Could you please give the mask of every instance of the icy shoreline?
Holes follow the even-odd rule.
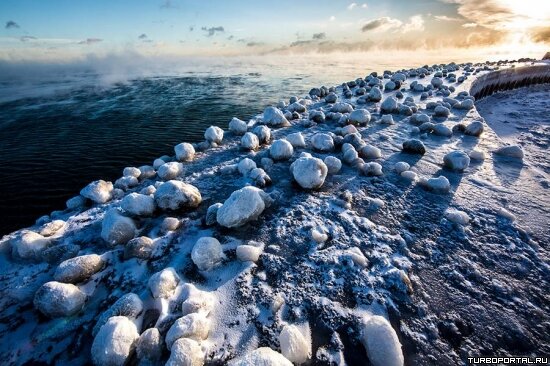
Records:
[[[279,103],[247,123],[234,118],[226,132],[214,126],[205,131],[205,143],[177,145],[172,156],[160,157],[149,167],[127,168],[119,181],[93,183],[66,204],[69,208],[40,219],[34,227],[5,236],[0,243],[2,253],[1,356],[9,365],[35,361],[83,364],[91,360],[98,364],[212,364],[237,359],[236,364],[256,364],[263,358],[278,364],[357,364],[387,362],[414,364],[457,364],[468,355],[490,352],[510,354],[546,354],[549,346],[543,323],[550,317],[543,289],[548,286],[548,251],[544,244],[549,232],[533,237],[515,222],[505,203],[515,188],[499,176],[497,168],[522,163],[517,149],[505,145],[479,115],[468,92],[473,80],[494,70],[497,65],[448,64],[369,76],[332,88],[314,88],[308,96]],[[500,332],[482,328],[490,323],[502,333],[508,329],[511,339],[494,338]]]

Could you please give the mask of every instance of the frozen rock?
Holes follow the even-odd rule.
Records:
[[[131,193],[124,197],[121,202],[121,208],[125,211],[131,215],[140,216],[151,216],[156,208],[155,202],[153,197],[147,195],[136,193]]]
[[[341,128],[341,135],[344,136],[348,135],[349,134],[353,134],[358,133],[358,132],[357,128],[353,125],[347,125]]]
[[[126,317],[122,316],[116,316],[110,318],[100,329],[93,342],[91,352],[94,364],[100,366],[123,366],[128,359],[134,348],[139,335],[136,325]]]
[[[466,128],[464,132],[467,135],[475,136],[479,136],[483,133],[484,129],[484,124],[480,121],[473,121],[473,122],[469,124]]]
[[[311,344],[295,325],[285,325],[279,335],[279,340],[281,348],[281,352],[285,358],[296,364],[302,364],[311,358]]]
[[[309,114],[309,119],[317,123],[321,123],[325,122],[326,117],[323,111],[319,110],[311,110]]]
[[[370,317],[366,322],[363,328],[361,340],[366,350],[370,363],[374,366],[403,366],[404,360],[400,342],[395,331],[387,320],[383,317],[375,315]]]
[[[445,215],[447,219],[454,223],[456,223],[462,225],[466,225],[470,222],[470,218],[465,212],[451,208],[446,211]]]
[[[342,166],[341,160],[333,156],[329,156],[325,157],[324,162],[327,167],[327,173],[332,175],[337,174],[340,170]]]
[[[450,111],[447,107],[440,105],[439,105],[434,108],[434,115],[438,117],[448,117],[450,113]]]
[[[521,147],[517,145],[508,145],[510,146],[505,146],[500,148],[495,151],[495,154],[508,157],[520,159],[523,159],[524,155],[523,151]]]
[[[465,170],[469,166],[470,162],[469,156],[465,152],[460,150],[456,150],[449,153],[445,155],[443,160],[444,162],[444,166],[452,170],[461,171]]]
[[[19,237],[12,240],[12,245],[13,253],[19,257],[23,259],[40,259],[43,252],[47,249],[51,242],[51,240],[33,231],[29,231],[24,233]]]
[[[133,176],[123,176],[115,181],[114,187],[120,189],[124,191],[136,186],[140,183],[139,182],[137,178]],[[117,189],[113,190],[113,198],[118,198],[116,194],[116,190]]]
[[[288,106],[288,110],[291,112],[303,113],[306,112],[306,107],[302,104],[299,102],[294,102]]]
[[[448,137],[452,136],[452,132],[453,133],[451,129],[445,125],[441,123],[437,124],[435,124],[433,128],[433,133],[436,135],[441,136]]]
[[[238,166],[238,170],[244,177],[248,176],[251,171],[256,168],[257,168],[256,163],[252,160],[248,158],[244,158],[238,163],[237,168]]]
[[[165,181],[172,180],[183,175],[184,169],[182,164],[178,162],[170,162],[164,164],[159,167],[157,173],[160,179],[165,180]]]
[[[192,260],[199,270],[203,271],[207,271],[211,270],[221,263],[225,257],[221,245],[217,239],[210,237],[203,237],[198,239],[194,246],[192,250],[191,255]]]
[[[411,123],[418,125],[420,125],[424,123],[430,122],[430,117],[427,115],[423,113],[415,113],[417,114],[413,114],[410,119]]]
[[[361,166],[362,173],[368,176],[379,176],[383,175],[382,166],[379,164],[375,162],[370,162],[365,164]]]
[[[382,157],[381,150],[378,148],[374,146],[370,145],[366,145],[360,150],[361,156],[367,159],[377,159]]]
[[[167,162],[160,158],[158,158],[154,160],[153,164],[153,168],[156,169],[157,169],[162,165],[166,163]]]
[[[180,282],[180,278],[176,272],[173,267],[168,267],[159,272],[152,275],[149,280],[148,285],[152,295],[155,298],[167,298],[171,297],[174,293],[174,291]]]
[[[211,143],[213,143],[220,144],[221,143],[223,139],[224,133],[222,129],[216,126],[210,126],[205,132],[204,134],[205,140]]]
[[[133,293],[127,293],[115,301],[106,311],[102,313],[99,319],[94,327],[92,331],[92,335],[94,336],[98,333],[101,328],[111,317],[118,316],[124,316],[130,319],[135,320],[139,318],[143,311],[143,303],[139,296]]]
[[[407,170],[400,173],[400,176],[405,179],[412,182],[416,181],[418,177],[416,173],[412,171],[408,170]]]
[[[270,155],[273,160],[287,160],[291,158],[294,152],[292,144],[288,141],[283,139],[279,139],[274,141],[270,147],[269,151]]]
[[[303,135],[299,132],[295,132],[297,133],[293,133],[286,136],[286,140],[295,148],[302,148],[306,147],[306,144]]]
[[[311,142],[314,148],[320,151],[332,151],[334,148],[334,143],[333,139],[329,134],[323,133],[316,133],[312,138]]]
[[[302,188],[309,189],[313,189],[320,188],[323,184],[327,174],[328,169],[324,162],[318,158],[308,157],[301,157],[291,164],[290,169],[294,178]]]
[[[174,147],[175,152],[177,160],[182,161],[191,161],[194,159],[195,151],[194,146],[189,143],[180,143]]]
[[[128,259],[129,258],[135,258],[146,259],[150,258],[154,249],[154,243],[152,239],[146,236],[143,236],[132,239],[126,245],[124,249],[124,257]]]
[[[477,150],[472,150],[469,154],[470,159],[472,160],[483,161],[485,158],[485,154],[483,151]]]
[[[208,316],[210,312],[213,308],[215,303],[215,297],[211,293],[197,289],[193,284],[188,283],[183,286],[182,293],[185,297],[185,300],[181,303],[181,307],[182,315],[185,315],[193,313],[199,313]]]
[[[435,192],[444,193],[448,192],[450,189],[450,183],[449,181],[446,177],[442,176],[438,176],[440,177],[425,179],[426,178],[421,179],[420,184],[426,188],[427,189]]]
[[[316,228],[314,228],[310,231],[311,237],[316,243],[321,244],[325,243],[328,239],[329,238],[327,233],[322,229]]]
[[[47,316],[52,318],[70,316],[79,312],[83,307],[86,300],[86,295],[76,286],[72,284],[67,284],[54,281],[50,281],[42,285],[35,294],[34,299],[34,305],[40,312]]]
[[[125,167],[123,170],[123,176],[131,176],[137,178],[139,178],[141,174],[141,172],[138,168],[134,167]]]
[[[157,189],[154,195],[155,201],[159,208],[164,209],[176,210],[182,208],[195,208],[201,203],[202,199],[200,192],[197,188],[189,184],[174,180],[170,180],[161,184]]]
[[[136,355],[139,360],[146,360],[153,364],[159,361],[162,355],[162,339],[159,330],[156,328],[149,328],[143,332],[139,338],[136,343]]]
[[[250,261],[254,262],[258,261],[259,258],[263,251],[261,247],[257,247],[252,245],[239,245],[236,249],[236,254],[238,259],[243,262]]]
[[[223,205],[220,203],[216,203],[212,205],[207,209],[205,220],[206,225],[210,226],[215,224],[216,222],[217,224],[217,213],[218,209]]]
[[[401,173],[410,169],[410,165],[408,163],[404,162],[399,162],[394,165],[394,171],[395,169],[396,173],[401,174]]]
[[[352,147],[344,150],[343,149],[344,152],[343,159],[346,164],[350,164],[350,165],[356,162],[356,161],[359,157],[358,153],[355,149],[355,148]]]
[[[353,107],[349,104],[344,102],[338,102],[333,105],[331,109],[331,112],[338,113],[350,113],[353,111]]]
[[[268,107],[264,110],[263,117],[263,122],[266,124],[270,126],[279,127],[291,125],[280,110],[274,107]]]
[[[179,227],[181,223],[179,219],[175,217],[165,217],[162,222],[161,225],[161,231],[165,233],[169,231],[174,231],[179,228]]]
[[[271,184],[271,179],[267,173],[261,168],[254,168],[249,174],[250,179],[254,180],[256,186],[260,187],[264,187],[269,184]]]
[[[368,260],[361,251],[358,247],[352,247],[346,251],[346,257],[349,257],[354,264],[360,267],[366,268],[369,262]]]
[[[105,213],[102,223],[101,237],[108,243],[112,245],[123,244],[127,243],[130,240],[136,236],[137,229],[132,219],[121,215],[117,209],[113,208]]]
[[[231,228],[241,226],[250,221],[255,220],[261,215],[266,206],[264,200],[265,193],[260,189],[248,186],[233,192],[230,196],[217,211],[217,220],[220,225]]]
[[[63,230],[66,226],[66,222],[62,220],[54,220],[44,225],[40,231],[40,235],[47,237],[54,236],[52,235],[58,234],[63,231]]]
[[[349,118],[349,123],[353,124],[362,125],[366,125],[371,119],[371,115],[369,111],[365,109],[357,109],[350,113]]]
[[[80,195],[67,199],[66,203],[66,207],[71,210],[75,210],[81,208],[85,205],[87,199]]]
[[[235,117],[233,117],[228,126],[230,131],[234,134],[238,136],[244,135],[247,131],[247,123]]]
[[[337,95],[333,92],[330,92],[325,98],[325,102],[330,103],[336,103],[338,99]]]
[[[381,116],[380,121],[381,124],[393,125],[394,123],[393,116],[390,114],[386,114]]]
[[[470,99],[466,99],[455,105],[455,108],[466,110],[469,110],[473,108],[474,106],[474,100]]]
[[[80,194],[84,197],[89,199],[96,203],[105,203],[112,199],[113,187],[113,183],[101,180],[97,180],[89,184],[80,191]]]
[[[185,338],[180,338],[173,343],[170,356],[165,366],[203,366],[205,356],[198,342],[191,339]]]
[[[398,103],[396,98],[392,96],[388,96],[382,103],[380,107],[381,114],[382,113],[394,113],[398,112]]]
[[[154,194],[156,191],[156,187],[153,185],[149,185],[140,190],[139,194],[140,193],[144,195],[154,195]]]
[[[271,131],[268,126],[261,125],[255,127],[252,132],[257,136],[260,144],[267,143],[271,140]]]
[[[258,149],[259,145],[259,140],[257,136],[253,133],[250,132],[246,132],[241,139],[241,147],[247,150],[254,150]]]
[[[230,366],[292,366],[293,364],[281,354],[267,347],[263,347],[255,350],[249,353],[238,359],[232,360],[227,364]]]
[[[368,94],[368,99],[373,102],[379,102],[382,98],[382,93],[380,89],[376,87],[371,88],[371,89]]]
[[[402,147],[402,151],[407,153],[416,154],[425,154],[426,150],[424,144],[419,140],[415,139],[411,139],[404,142],[403,141]]]
[[[105,263],[101,256],[94,254],[89,254],[68,259],[60,263],[54,274],[54,280],[66,283],[79,283],[87,280],[94,274],[100,271],[104,267]]]
[[[179,318],[171,327],[168,331],[165,338],[166,345],[168,349],[171,349],[174,342],[178,339],[183,338],[187,338],[199,341],[207,339],[210,328],[210,321],[204,314],[198,313],[191,313]]]
[[[497,215],[501,217],[505,218],[513,222],[514,221],[516,220],[516,216],[505,208],[502,207],[497,210]]]
[[[139,166],[140,174],[140,178],[142,179],[146,179],[153,178],[156,174],[155,168],[153,166],[145,165],[140,167]]]

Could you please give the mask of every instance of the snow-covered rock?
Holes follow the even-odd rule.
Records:
[[[156,328],[149,328],[144,331],[140,336],[136,343],[136,355],[139,360],[147,360],[149,364],[154,364],[159,361],[162,355],[162,338],[158,329]]]
[[[353,106],[348,103],[342,102],[338,102],[334,104],[331,109],[331,112],[338,113],[351,113],[353,110]]]
[[[334,92],[330,92],[325,98],[325,102],[328,103],[336,103],[338,99],[337,95]]]
[[[127,293],[114,302],[106,311],[102,313],[94,327],[92,331],[92,335],[94,336],[98,333],[101,328],[111,317],[118,316],[124,316],[132,320],[136,320],[142,315],[143,311],[143,303],[139,296],[133,293]]]
[[[236,254],[238,259],[243,262],[250,261],[254,262],[258,261],[259,258],[263,251],[261,247],[259,247],[251,245],[239,245],[236,249]]]
[[[295,102],[291,104],[290,104],[287,109],[291,112],[303,113],[306,112],[306,107],[302,104],[299,102]]]
[[[516,220],[516,216],[505,208],[502,207],[497,210],[497,215],[501,217],[505,218],[513,222],[514,221]]]
[[[382,167],[383,166],[378,163],[374,162],[368,162],[370,163],[363,164],[361,167],[361,171],[364,175],[371,176],[379,176],[383,175]]]
[[[125,167],[123,170],[123,176],[131,176],[137,178],[139,178],[141,174],[141,172],[138,168],[134,167]]]
[[[76,285],[51,281],[42,285],[35,294],[34,299],[34,306],[42,313],[47,316],[52,318],[70,316],[79,312],[83,307],[86,300],[86,294],[80,290]]]
[[[183,175],[184,171],[184,169],[183,164],[182,164],[178,162],[169,162],[164,164],[159,167],[157,173],[160,179],[165,180],[165,181],[172,180]]]
[[[112,245],[123,244],[127,243],[130,240],[135,237],[137,230],[134,222],[130,217],[122,216],[116,208],[110,208],[104,216],[102,223],[101,237],[108,243]]]
[[[375,315],[370,317],[366,322],[363,328],[361,340],[366,350],[371,365],[376,366],[403,366],[404,360],[400,342],[395,331],[387,320],[383,317]]]
[[[71,210],[74,210],[82,208],[85,204],[87,199],[80,195],[67,199],[66,203],[66,207]]]
[[[410,170],[406,170],[402,172],[401,171],[400,176],[408,181],[413,182],[417,180],[418,176],[416,173]]]
[[[84,197],[89,199],[96,203],[105,203],[112,199],[112,195],[114,187],[111,182],[101,180],[97,180],[89,184],[80,191],[80,194]]]
[[[259,140],[257,136],[253,133],[249,132],[247,132],[242,136],[241,141],[241,146],[243,149],[250,150],[254,150],[258,149],[259,145]]]
[[[444,163],[444,166],[452,170],[462,171],[466,169],[470,164],[470,160],[469,156],[465,152],[460,150],[456,150],[449,153],[445,155],[443,159]]]
[[[523,159],[524,155],[523,151],[521,147],[517,145],[508,145],[510,146],[505,146],[500,148],[495,151],[495,154],[512,158]]]
[[[12,249],[14,254],[19,257],[23,259],[40,259],[43,252],[47,249],[52,240],[43,236],[38,233],[31,231],[27,231],[20,236],[12,240]]]
[[[123,366],[128,359],[134,348],[139,335],[137,328],[134,322],[123,316],[116,316],[110,318],[101,328],[93,341],[91,353],[94,364],[98,366]]]
[[[255,126],[252,132],[257,136],[260,144],[267,143],[271,140],[271,132],[270,128],[264,125]]]
[[[329,156],[325,157],[324,162],[327,167],[327,173],[332,175],[337,174],[340,170],[342,166],[341,160],[333,156]]]
[[[401,173],[410,169],[410,165],[408,163],[404,162],[399,162],[394,165],[394,171],[395,169],[396,173],[401,174]]]
[[[323,184],[328,172],[328,168],[323,161],[317,158],[309,157],[301,157],[291,164],[290,169],[294,178],[301,187],[307,189],[313,189],[320,188]]]
[[[165,338],[166,345],[168,349],[171,349],[174,342],[178,339],[183,338],[187,338],[199,341],[206,339],[210,330],[210,321],[204,314],[198,313],[190,313],[176,320],[176,321],[168,331]]]
[[[66,222],[62,220],[53,220],[42,227],[39,233],[41,235],[45,237],[48,237],[61,233],[64,228],[66,227]]]
[[[475,136],[479,136],[483,133],[484,129],[484,124],[480,121],[473,121],[473,122],[469,124],[466,128],[464,132],[467,135]]]
[[[306,144],[303,135],[299,132],[295,132],[297,133],[293,133],[286,136],[286,140],[295,148],[302,148],[306,147]]]
[[[365,145],[360,151],[360,155],[365,158],[368,159],[377,159],[382,157],[381,150],[378,148],[374,146],[370,145]]]
[[[264,200],[265,193],[260,189],[248,186],[233,192],[230,196],[217,211],[217,220],[220,225],[231,228],[241,226],[250,221],[257,219],[266,207]]]
[[[265,109],[263,115],[263,122],[269,126],[278,127],[286,126],[290,125],[290,124],[282,112],[282,111],[277,108],[270,106]]]
[[[409,139],[411,140],[406,140],[402,145],[402,151],[405,152],[413,154],[425,154],[426,150],[424,145],[420,140],[414,139]]]
[[[280,139],[274,141],[270,147],[269,151],[270,155],[273,160],[287,160],[291,158],[294,152],[292,144],[288,141],[284,139]]]
[[[190,161],[194,160],[195,150],[192,144],[188,143],[180,143],[174,147],[175,152],[177,160],[182,161]]]
[[[115,181],[114,185],[115,189],[113,192],[113,198],[118,198],[116,194],[116,189],[120,189],[124,191],[128,190],[128,189],[136,186],[140,183],[139,182],[137,178],[133,176],[123,176]]]
[[[279,335],[279,340],[283,356],[295,364],[302,364],[311,358],[311,344],[295,325],[285,325]]]
[[[200,313],[204,315],[204,316],[208,316],[210,312],[213,308],[215,304],[215,296],[209,292],[200,290],[196,288],[193,284],[188,283],[183,285],[182,294],[186,299],[181,303],[181,307],[182,315],[185,315],[193,313]]]
[[[393,125],[394,123],[393,116],[390,114],[385,114],[381,116],[380,121],[381,124]]]
[[[121,208],[125,211],[131,215],[138,216],[151,216],[156,208],[154,198],[149,195],[146,195],[134,192],[129,194],[122,199],[121,204]]]
[[[228,366],[293,366],[292,362],[287,359],[281,354],[267,347],[261,347],[247,354],[240,358],[232,360],[228,363]]]
[[[152,239],[148,237],[144,236],[140,236],[131,240],[125,245],[124,252],[124,258],[135,258],[146,259],[150,258],[154,249],[154,243]]]
[[[451,129],[445,125],[441,123],[437,124],[435,124],[433,128],[433,133],[436,135],[441,136],[448,137],[452,136],[453,133]]]
[[[229,130],[234,134],[238,136],[244,135],[247,131],[247,123],[235,117],[229,122]]]
[[[201,203],[202,199],[200,192],[196,187],[176,180],[171,180],[161,184],[157,189],[154,195],[155,202],[159,208],[164,209],[176,210],[182,208],[195,208]]]
[[[380,89],[376,87],[372,87],[368,94],[368,99],[371,101],[375,102],[379,102],[382,98],[382,93]]]
[[[147,179],[152,178],[156,175],[156,171],[154,167],[149,165],[139,166],[140,174],[140,179]]]
[[[485,154],[483,151],[479,150],[473,150],[468,154],[471,160],[483,161],[485,158]]]
[[[316,150],[323,151],[332,151],[334,148],[334,143],[333,139],[329,134],[323,133],[317,133],[312,137],[311,141],[313,146]]]
[[[172,296],[176,288],[180,282],[180,278],[173,267],[168,267],[159,272],[156,273],[151,276],[148,282],[148,286],[154,298],[168,298]]]
[[[91,276],[99,271],[104,267],[105,263],[101,256],[94,254],[89,254],[68,259],[60,263],[54,274],[54,279],[59,282],[70,283],[79,283],[88,280]]]
[[[170,356],[165,366],[203,366],[205,356],[198,342],[194,340],[186,338],[180,338],[173,343]]]
[[[221,245],[218,240],[212,237],[203,237],[198,239],[194,246],[192,250],[191,255],[192,260],[199,270],[203,271],[207,271],[211,270],[221,263],[221,262],[225,257]]]
[[[365,109],[357,109],[350,113],[349,118],[349,123],[359,125],[366,125],[371,119],[371,115],[369,111]]]
[[[435,191],[433,192],[445,193],[449,191],[450,189],[450,183],[448,179],[444,176],[440,176],[436,178],[431,178],[427,179],[423,178],[420,180],[420,184],[426,188],[428,190]]]
[[[162,232],[167,233],[165,232],[173,231],[179,228],[181,223],[179,219],[175,217],[165,217],[162,222],[160,227]]]
[[[450,113],[450,111],[447,107],[440,105],[439,105],[434,108],[434,115],[440,117],[448,117]]]
[[[458,210],[450,208],[445,213],[445,217],[452,222],[462,225],[466,225],[470,222],[470,217],[465,212]]]
[[[394,113],[398,112],[398,103],[396,98],[392,96],[388,96],[382,103],[380,107],[381,114],[382,113]]]
[[[252,159],[248,158],[244,158],[238,163],[237,168],[240,174],[241,173],[244,177],[248,176],[253,169],[257,168],[256,164]]]
[[[207,128],[204,134],[205,140],[211,143],[221,144],[219,143],[221,143],[223,139],[224,133],[222,129],[216,126],[209,126],[211,127]]]

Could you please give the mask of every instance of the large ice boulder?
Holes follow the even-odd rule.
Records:
[[[95,365],[100,366],[124,366],[135,347],[135,344],[139,336],[138,330],[134,322],[123,316],[116,316],[110,318],[100,329],[93,342],[91,350],[92,358]]]
[[[34,299],[34,305],[43,314],[52,318],[57,317],[71,316],[79,312],[83,307],[86,300],[86,294],[80,290],[76,285],[51,281],[42,285],[35,294]]]
[[[517,145],[508,145],[510,146],[505,146],[500,148],[495,151],[495,154],[508,157],[520,159],[523,159],[524,155],[523,151],[521,147]]]
[[[277,108],[270,106],[265,109],[263,115],[263,122],[268,125],[271,126],[277,127],[286,126],[290,125],[290,124],[282,112],[282,111]]]
[[[241,173],[244,177],[248,176],[253,169],[257,168],[256,164],[252,159],[248,158],[244,158],[237,164],[237,168],[240,174]]]
[[[52,240],[40,234],[32,231],[27,231],[20,236],[12,239],[12,249],[14,254],[19,257],[23,259],[40,259],[42,254],[49,246]]]
[[[337,174],[340,170],[342,166],[342,162],[337,158],[333,156],[329,156],[325,157],[324,162],[327,167],[327,173],[333,175],[333,174]]]
[[[215,303],[215,297],[210,292],[204,291],[197,289],[193,284],[188,283],[184,284],[181,292],[185,300],[181,303],[181,307],[182,315],[185,315],[193,313],[199,313],[203,314],[207,316],[213,308]]]
[[[416,154],[425,154],[426,150],[425,146],[424,145],[420,140],[415,139],[411,139],[403,142],[402,147],[402,151],[407,153]]]
[[[244,135],[247,131],[247,123],[235,117],[229,122],[229,130],[234,134],[239,136]]]
[[[122,216],[116,208],[112,208],[105,214],[102,223],[101,237],[108,243],[112,245],[123,244],[127,243],[130,240],[136,236],[137,229],[132,219],[126,216]]]
[[[311,141],[313,146],[316,150],[323,151],[332,151],[334,148],[334,141],[331,135],[324,133],[317,133],[312,137]]]
[[[212,237],[203,237],[198,239],[193,248],[191,254],[192,262],[197,266],[199,270],[204,271],[208,271],[214,268],[225,258],[221,245],[218,240]]]
[[[380,89],[376,87],[372,87],[368,94],[368,99],[371,101],[375,102],[379,102],[382,98],[382,93]]]
[[[348,121],[352,124],[361,125],[366,125],[371,120],[371,116],[370,112],[366,109],[357,109],[350,113]]]
[[[198,341],[205,340],[208,336],[210,328],[210,321],[204,314],[198,313],[192,313],[184,316],[176,320],[176,321],[167,332],[165,339],[167,348],[170,349],[176,340],[182,338],[189,338]]]
[[[76,283],[86,281],[94,274],[100,271],[104,267],[105,263],[101,256],[94,254],[89,254],[68,259],[60,263],[54,274],[54,278],[56,281],[68,283]]]
[[[131,215],[138,216],[151,216],[156,208],[154,198],[149,195],[146,195],[134,192],[129,194],[122,199],[121,204],[121,208],[125,211]]]
[[[382,113],[394,113],[398,112],[398,103],[396,98],[392,96],[388,96],[382,103],[380,107],[381,114]]]
[[[263,249],[262,247],[252,245],[245,244],[237,246],[236,251],[237,258],[241,261],[244,262],[250,261],[254,262],[258,261],[259,258],[262,253]]]
[[[147,259],[151,257],[154,249],[154,243],[152,239],[148,237],[144,236],[140,236],[131,240],[125,245],[124,250],[124,256],[126,259],[133,258]]]
[[[270,155],[273,160],[287,160],[291,158],[293,154],[294,150],[292,144],[288,141],[284,139],[280,139],[274,141],[270,147],[269,151]]]
[[[171,352],[170,357],[165,365],[166,366],[203,366],[205,356],[198,342],[194,340],[186,338],[180,338],[174,342],[171,348]]]
[[[260,189],[248,186],[233,192],[230,196],[217,211],[217,220],[220,225],[231,228],[241,226],[250,221],[257,219],[266,207],[264,200],[265,193]]]
[[[173,267],[168,267],[159,272],[152,275],[149,280],[148,285],[152,295],[155,298],[168,298],[172,296],[176,288],[180,282],[180,278]]]
[[[242,357],[232,360],[227,364],[230,366],[293,366],[292,362],[290,361],[281,354],[267,347],[262,347],[248,353]]]
[[[143,312],[143,303],[139,296],[133,293],[127,293],[114,302],[106,311],[102,313],[95,325],[92,331],[92,335],[94,336],[98,333],[101,328],[111,317],[116,316],[124,316],[130,319],[135,320],[139,318]]]
[[[136,355],[139,360],[147,360],[146,364],[156,364],[160,359],[162,355],[162,338],[158,329],[156,328],[149,328],[144,331],[140,336],[136,343]]]
[[[447,193],[450,189],[450,183],[448,179],[444,176],[440,176],[436,178],[428,178],[430,179],[423,178],[420,180],[420,184],[425,188],[428,190],[440,193]]]
[[[271,132],[270,128],[264,125],[260,125],[255,127],[252,131],[258,138],[260,144],[267,143],[271,140]]]
[[[440,105],[439,105],[434,108],[434,115],[440,117],[447,117],[450,115],[450,111],[447,107]]]
[[[249,132],[247,132],[242,136],[241,141],[241,146],[243,149],[250,150],[256,150],[259,146],[259,140],[257,136],[253,133]]]
[[[205,131],[204,136],[207,142],[219,144],[221,143],[223,139],[224,133],[222,129],[216,126],[211,126]]]
[[[174,147],[175,152],[177,160],[182,161],[192,161],[194,157],[195,153],[195,150],[192,144],[188,143],[180,143]]]
[[[464,132],[467,135],[475,136],[477,137],[481,135],[483,133],[484,129],[484,124],[480,121],[473,121],[473,122],[469,124],[466,128]]]
[[[183,164],[182,164],[178,162],[169,162],[164,164],[159,167],[157,173],[160,179],[165,180],[165,181],[172,180],[183,175],[184,171]]]
[[[445,155],[443,159],[445,167],[452,170],[463,171],[469,166],[470,162],[470,158],[466,152],[460,150],[456,150],[449,153]]]
[[[286,136],[286,140],[295,148],[302,148],[306,147],[306,144],[303,135],[299,132],[295,132],[297,133],[288,134],[290,135]]]
[[[302,364],[311,358],[311,343],[301,332],[299,328],[294,325],[285,325],[279,335],[279,340],[283,356],[295,364]]]
[[[111,182],[101,180],[97,180],[89,184],[80,191],[80,194],[84,197],[89,199],[96,203],[105,203],[112,199],[113,190],[114,188]]]
[[[343,102],[338,102],[334,104],[331,109],[331,112],[340,113],[350,113],[353,111],[353,107],[351,104]]]
[[[180,181],[171,180],[161,184],[157,189],[154,195],[155,202],[159,208],[164,209],[176,210],[182,208],[195,208],[201,203],[202,199],[201,195],[198,189],[192,185],[184,183]]]
[[[395,331],[390,324],[384,317],[378,316],[371,316],[366,322],[363,328],[361,340],[366,350],[371,365],[376,366],[403,366],[404,360],[400,342]]]
[[[441,136],[448,137],[452,136],[453,133],[451,129],[445,125],[441,123],[437,124],[435,124],[433,128],[433,133],[436,135]]]
[[[316,189],[322,186],[328,173],[328,169],[325,163],[320,159],[312,157],[301,157],[291,164],[290,170],[294,178],[301,187],[307,189]]]

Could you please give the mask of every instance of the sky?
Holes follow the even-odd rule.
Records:
[[[393,51],[436,51],[441,49],[468,50],[473,49],[505,51],[518,57],[543,54],[550,49],[550,0],[394,0],[390,1],[308,0],[257,1],[245,0],[148,0],[144,1],[124,0],[1,0],[0,5],[0,20],[3,26],[0,31],[0,61],[9,62],[34,61],[61,61],[128,53],[143,56],[215,56],[276,55],[318,53]]]

